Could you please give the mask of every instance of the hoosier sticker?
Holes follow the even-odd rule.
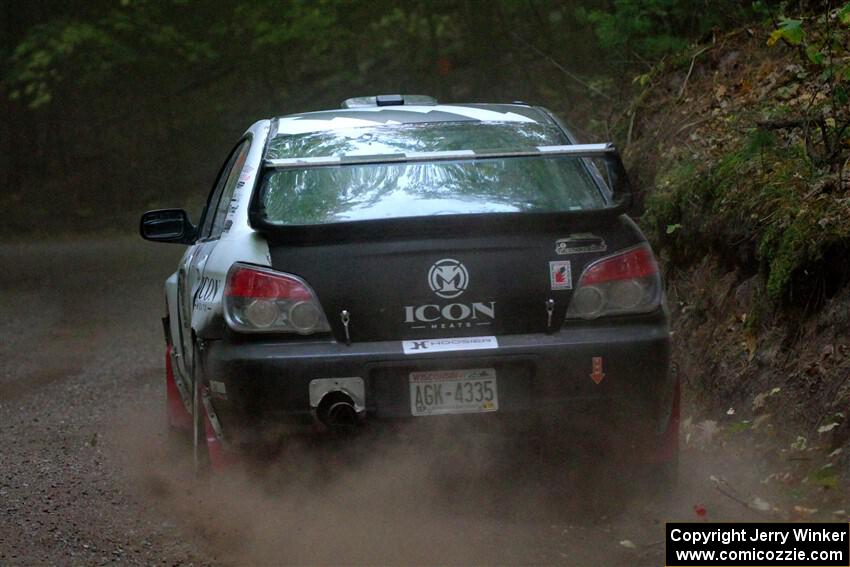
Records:
[[[567,290],[572,289],[571,261],[550,261],[549,266],[550,284],[552,290]]]
[[[483,336],[479,337],[461,337],[436,339],[408,340],[402,341],[403,352],[407,355],[434,352],[491,349],[498,348],[498,339],[494,336]]]

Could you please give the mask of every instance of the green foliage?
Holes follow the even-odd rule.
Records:
[[[672,255],[675,262],[683,264],[701,257],[711,249],[728,249],[734,240],[741,244],[748,240],[756,244],[755,255],[766,278],[768,298],[775,301],[791,300],[795,281],[805,270],[818,264],[829,247],[850,238],[850,226],[840,220],[850,214],[850,205],[838,196],[825,192],[812,192],[812,182],[822,177],[824,172],[814,169],[803,147],[780,143],[772,133],[755,128],[737,149],[727,152],[707,165],[689,161],[680,162],[660,177],[657,189],[648,198],[643,219],[656,241]],[[671,231],[670,226],[680,226],[679,230]]]
[[[850,2],[849,2],[837,11],[837,15],[838,19],[842,24],[846,25],[850,25]]]
[[[381,92],[425,92],[446,100],[531,100],[566,112],[598,132],[607,131],[611,121],[607,113],[618,91],[636,87],[621,78],[664,60],[636,81],[645,87],[673,67],[688,65],[697,49],[683,50],[694,42],[766,14],[772,2],[716,0],[584,0],[579,10],[571,0],[496,0],[486,3],[469,0],[434,0],[424,4],[392,0],[237,0],[227,3],[174,0],[111,0],[82,3],[47,2],[37,25],[25,14],[10,13],[14,35],[0,40],[3,58],[2,91],[17,102],[6,106],[19,116],[8,138],[23,139],[22,133],[41,132],[39,140],[28,138],[13,148],[7,171],[16,198],[29,193],[61,195],[64,206],[79,211],[131,204],[205,189],[197,179],[215,168],[223,147],[251,117],[336,105],[343,96]],[[703,164],[683,163],[665,176],[669,184],[650,197],[660,236],[673,248],[687,250],[701,245],[695,236],[717,232],[717,222],[694,212],[720,202],[722,190],[709,182],[694,183],[694,178],[726,179],[726,170],[707,170]],[[809,64],[830,75],[823,80],[840,84],[830,60],[838,50],[811,27],[815,20],[805,17],[798,28]],[[22,166],[38,153],[44,166],[38,175],[24,175]],[[781,42],[795,41],[794,25],[783,19]],[[849,3],[834,14],[835,25],[850,19]],[[831,122],[824,127],[837,134],[843,123]],[[768,162],[774,149],[768,148],[757,158]],[[726,168],[735,171],[745,167],[731,159]],[[93,182],[91,170],[110,171]],[[846,100],[846,92],[837,88],[834,101]],[[591,89],[605,93],[586,103]],[[83,158],[98,166],[79,166]],[[81,180],[66,180],[79,170]],[[54,136],[49,144],[40,138]]]
[[[179,0],[169,2],[125,2],[99,17],[85,20],[68,17],[59,17],[34,27],[14,49],[8,62],[4,82],[13,100],[22,100],[32,109],[44,106],[53,99],[55,91],[60,84],[70,82],[77,88],[106,83],[119,70],[135,68],[141,71],[183,62],[198,63],[215,59],[216,53],[210,41],[199,39],[194,31],[180,29],[171,23],[174,10],[180,8],[183,3]]]
[[[799,292],[811,294],[810,279],[829,270],[823,266],[828,252],[843,248],[850,239],[850,226],[840,220],[850,217],[850,203],[842,193],[839,179],[850,147],[850,116],[847,109],[850,87],[850,26],[846,23],[850,2],[838,9],[776,19],[767,44],[789,46],[800,59],[800,65],[785,66],[785,85],[774,91],[775,97],[765,98],[760,113],[774,118],[762,128],[750,128],[746,137],[724,136],[724,150],[719,154],[705,148],[699,157],[673,163],[657,177],[658,188],[647,200],[644,218],[654,237],[676,264],[686,265],[712,251],[726,258],[755,258],[766,283],[764,300],[775,302],[807,302],[805,298],[794,297]],[[760,306],[753,315],[753,326],[758,323]]]
[[[651,0],[647,2],[638,2],[631,0],[615,0],[612,10],[589,10],[578,8],[577,13],[581,19],[593,26],[601,44],[606,51],[626,53],[633,51],[644,58],[655,59],[668,53],[678,51],[687,46],[688,42],[687,38],[670,32],[673,27],[667,22],[682,15],[680,11],[684,3],[677,0]]]
[[[698,211],[702,210],[704,197],[702,193],[706,186],[698,182],[699,174],[695,163],[688,160],[682,160],[673,165],[670,169],[660,175],[655,188],[648,196],[645,203],[645,210],[642,221],[644,226],[649,228],[655,242],[666,248],[677,256],[688,256],[692,251],[692,237],[701,224]],[[697,212],[696,217],[692,212]]]
[[[513,0],[498,0],[483,10],[468,0],[435,0],[426,4],[411,4],[390,0],[376,0],[367,4],[351,0],[241,0],[229,3],[190,3],[183,0],[125,0],[119,3],[93,4],[87,13],[59,13],[31,28],[13,45],[3,73],[3,83],[12,99],[22,101],[32,109],[45,106],[63,89],[76,92],[114,84],[116,74],[137,79],[144,76],[145,87],[156,89],[156,80],[177,81],[189,74],[203,81],[206,71],[234,70],[248,80],[263,76],[270,93],[293,87],[324,87],[361,85],[376,88],[363,74],[378,71],[394,79],[396,89],[404,83],[424,84],[411,90],[420,91],[437,82],[431,75],[447,76],[453,70],[453,59],[467,59],[475,71],[499,71],[502,52],[494,48],[494,40],[505,41],[505,31],[497,28],[509,25],[512,32],[524,28],[523,35],[532,39],[541,29],[525,5]],[[552,6],[543,25],[573,51],[586,32],[578,30],[563,34],[565,24],[562,3],[557,0],[542,0]]]
[[[780,41],[798,49],[803,63],[813,69],[819,81],[819,89],[830,94],[807,110],[809,116],[826,118],[817,121],[820,128],[820,139],[813,141],[807,131],[809,146],[818,143],[823,148],[816,154],[812,149],[810,157],[817,162],[829,164],[836,169],[845,159],[847,146],[850,141],[850,119],[847,115],[846,108],[850,99],[850,25],[850,1],[838,9],[811,16],[807,20],[782,17],[768,38],[768,45],[775,45]]]
[[[400,84],[439,86],[457,65],[464,65],[468,81],[484,84],[499,80],[505,58],[518,57],[537,61],[550,55],[556,65],[565,63],[573,69],[585,67],[592,76],[584,82],[608,90],[620,83],[604,72],[613,65],[649,64],[660,57],[680,51],[707,32],[758,12],[752,7],[734,0],[611,0],[586,0],[580,9],[567,0],[495,0],[484,5],[470,0],[434,0],[425,4],[378,0],[366,4],[355,0],[240,0],[229,3],[193,3],[182,0],[123,0],[119,2],[90,3],[84,11],[62,8],[9,44],[2,81],[11,97],[35,108],[46,106],[64,88],[75,91],[112,84],[116,74],[147,77],[155,81],[167,73],[196,75],[236,67],[240,72],[273,75],[268,86],[284,82],[293,86],[316,80],[328,87],[338,83],[371,85],[365,74],[379,69]],[[608,53],[600,67],[599,49]],[[444,85],[446,91],[455,91],[454,85]],[[146,88],[158,87],[147,80]]]
[[[774,31],[770,35],[768,41],[768,45],[772,45],[780,40],[784,40],[792,45],[799,45],[805,39],[805,33],[802,27],[802,20],[798,19],[782,18]]]
[[[14,86],[10,91],[10,96],[13,100],[24,99],[32,109],[42,106],[52,101],[52,84],[62,77],[60,69],[67,60],[84,52],[96,52],[112,47],[108,35],[95,27],[87,23],[61,21],[48,24],[32,30],[28,38],[17,46],[12,55],[12,72],[9,83]]]
[[[838,471],[833,466],[827,466],[817,470],[808,476],[809,482],[814,485],[826,489],[838,489],[840,485],[841,479]]]
[[[735,422],[729,425],[729,431],[733,433],[740,433],[750,431],[752,428],[752,422],[745,420]]]
[[[285,3],[285,9],[279,1],[260,0],[237,4],[234,13],[234,18],[230,25],[237,37],[245,38],[247,43],[254,54],[267,52],[275,58],[280,58],[283,49],[295,47],[306,48],[308,56],[319,57],[325,53],[333,42],[339,40],[344,32],[340,27],[335,7],[340,3],[333,0],[291,0]]]
[[[592,26],[595,31],[602,49],[625,62],[654,62],[661,57],[682,51],[692,42],[714,29],[720,29],[766,15],[766,2],[744,2],[729,0],[716,0],[709,2],[698,0],[614,0],[610,7],[593,9],[577,8],[576,13],[581,21]]]

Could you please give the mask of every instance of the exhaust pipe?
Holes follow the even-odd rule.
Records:
[[[316,415],[320,422],[332,432],[336,434],[348,434],[353,432],[357,428],[359,421],[358,413],[355,407],[354,402],[350,396],[344,392],[340,391],[333,391],[327,393],[320,402],[316,410]]]

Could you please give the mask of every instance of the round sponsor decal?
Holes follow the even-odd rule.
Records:
[[[467,287],[469,282],[469,275],[467,269],[460,261],[449,258],[445,258],[434,263],[431,267],[428,274],[428,280],[431,290],[440,297],[448,299],[454,298],[460,296]]]

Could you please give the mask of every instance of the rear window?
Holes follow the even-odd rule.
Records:
[[[441,215],[534,212],[564,212],[604,208],[606,201],[590,174],[585,160],[568,156],[491,158],[469,161],[337,165],[305,169],[270,170],[264,177],[260,196],[268,222],[285,225],[312,225],[348,221]],[[464,150],[529,149],[538,146],[569,144],[562,132],[555,127],[534,123],[498,123],[458,122],[352,128],[277,137],[270,141],[266,157],[272,159],[303,157],[345,156]]]

